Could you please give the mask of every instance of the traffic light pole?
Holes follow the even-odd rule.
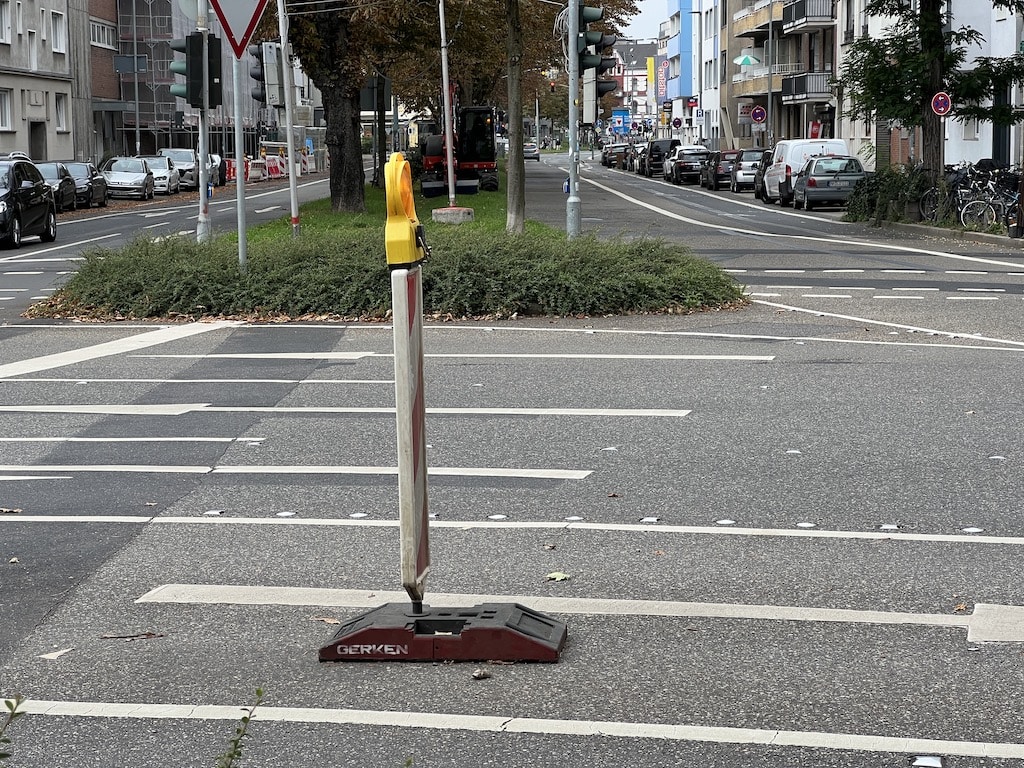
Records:
[[[566,208],[566,230],[568,239],[578,237],[581,232],[581,201],[579,195],[579,60],[577,47],[580,31],[580,0],[569,0],[568,17],[568,68],[569,186]]]
[[[293,84],[293,71],[289,53],[290,45],[288,37],[288,19],[284,0],[277,0],[279,31],[281,39],[281,70],[284,93],[286,125],[286,143],[289,168],[290,211],[293,239],[300,236],[300,224],[297,195],[297,176],[301,171],[301,161],[295,152],[294,139],[293,105],[295,96]]]
[[[212,237],[209,212],[209,199],[207,195],[209,180],[207,164],[209,155],[208,142],[209,82],[210,84],[209,55],[208,0],[198,0],[197,30],[202,34],[202,104],[199,115],[198,177],[199,205],[199,213],[197,221],[197,242],[208,242]]]

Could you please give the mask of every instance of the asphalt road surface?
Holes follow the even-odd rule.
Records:
[[[905,766],[923,756],[950,766],[1024,766],[1024,718],[1021,473],[1024,258],[1008,241],[940,240],[914,228],[880,231],[839,221],[840,212],[804,213],[762,206],[746,195],[681,188],[593,165],[583,171],[583,229],[623,237],[651,234],[678,239],[732,271],[753,299],[747,309],[699,314],[430,324],[424,333],[431,542],[427,603],[440,607],[516,601],[566,622],[569,634],[558,664],[320,663],[316,654],[342,623],[381,603],[400,602],[392,329],[381,324],[85,324],[10,320],[0,331],[0,694],[24,693],[29,713],[9,730],[16,766],[202,766],[214,764],[259,686],[266,692],[247,737],[243,764],[295,768],[331,766],[784,767]],[[563,158],[527,166],[528,215],[564,226]]]

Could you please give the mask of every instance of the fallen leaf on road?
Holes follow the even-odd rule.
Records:
[[[954,606],[954,612],[961,613],[966,611],[968,607],[966,603],[959,603]]]
[[[547,580],[554,581],[565,581],[571,579],[571,575],[561,572],[553,572],[546,575]]]
[[[74,650],[74,648],[67,648],[61,650],[48,653],[40,655],[39,658],[44,659],[50,660],[54,660]]]
[[[475,680],[479,680],[491,678],[492,676],[491,672],[483,668],[476,668],[472,673],[472,678]]]
[[[339,625],[343,622],[337,619],[332,617],[314,616],[310,620],[319,621],[328,624],[335,625]]]
[[[0,507],[0,513],[5,514],[16,514],[24,511],[20,508],[6,508]]]
[[[10,564],[16,564],[20,563],[20,559],[16,557],[12,557],[8,562]]]
[[[618,498],[621,496],[617,493],[611,492],[613,493],[608,493],[607,497],[610,498]]]

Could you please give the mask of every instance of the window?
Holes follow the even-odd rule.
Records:
[[[23,33],[24,29],[23,5],[21,0],[17,0],[16,5],[16,15],[15,19],[16,27],[16,31],[19,35]]]
[[[117,50],[117,31],[115,25],[94,20],[90,20],[90,44],[97,46]]]
[[[45,42],[47,38],[47,23],[46,16],[47,12],[46,9],[40,9],[39,30],[41,34],[41,40]]]
[[[57,93],[55,96],[55,122],[57,131],[68,131],[67,114],[68,95],[64,93]]]
[[[0,130],[13,130],[12,109],[13,91],[9,89],[0,89]]]
[[[979,137],[979,124],[977,119],[969,119],[963,123],[963,139],[966,141],[978,141]]]
[[[11,17],[11,5],[10,0],[0,0],[0,43],[10,43],[12,40]]]
[[[56,11],[51,11],[51,48],[54,53],[66,53],[66,18],[64,14]]]

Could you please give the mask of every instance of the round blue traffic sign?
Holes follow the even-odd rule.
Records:
[[[756,105],[750,111],[750,118],[756,123],[763,123],[767,118],[767,112],[764,106]]]
[[[931,106],[933,111],[936,115],[943,116],[949,113],[952,109],[952,103],[951,98],[948,93],[941,91],[934,95],[931,101]]]

